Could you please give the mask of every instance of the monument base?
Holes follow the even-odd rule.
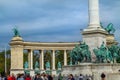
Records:
[[[106,78],[111,74],[116,74],[120,76],[119,72],[120,74],[119,69],[120,71],[120,64],[115,63],[117,64],[103,63],[80,63],[79,65],[67,66],[63,66],[62,70],[61,74],[62,72],[62,75],[67,76],[70,74],[72,74],[77,76],[81,75],[80,74],[93,76],[94,80],[100,80],[101,79],[100,75],[102,74],[100,73],[105,73],[106,77]],[[110,79],[105,79],[108,80]]]
[[[14,73],[14,75],[21,74],[25,73],[24,72],[24,69],[11,69],[10,72],[10,74]]]

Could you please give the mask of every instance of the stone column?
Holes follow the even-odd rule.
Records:
[[[28,59],[29,69],[33,69],[33,50],[28,50]]]
[[[52,57],[52,70],[55,70],[55,50],[53,50]]]
[[[89,14],[89,23],[88,28],[83,30],[82,32],[83,38],[83,42],[86,42],[87,46],[88,45],[91,52],[92,59],[93,63],[96,59],[96,57],[93,51],[94,48],[100,47],[100,46],[102,43],[103,41],[106,45],[106,36],[108,33],[100,26],[99,13],[99,3],[98,5],[99,1],[100,0],[89,0],[89,12],[88,10]]]
[[[67,54],[65,49],[64,51],[64,66],[68,65],[67,64]]]
[[[28,61],[29,69],[31,69],[31,57],[30,50],[28,50]]]
[[[99,13],[99,6],[98,2],[99,4],[99,0],[89,0],[89,12],[88,10],[89,14],[89,26],[87,27],[92,28],[96,28],[100,27]]]
[[[41,50],[40,57],[40,69],[43,70],[44,70],[44,50]]]

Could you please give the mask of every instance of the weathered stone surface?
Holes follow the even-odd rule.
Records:
[[[95,80],[100,80],[100,76],[103,71],[106,75],[106,76],[110,76],[111,74],[115,74],[114,75],[113,77],[117,76],[118,75],[120,74],[115,75],[117,73],[118,73],[119,68],[120,70],[120,64],[116,64],[104,63],[98,63],[100,64],[94,63],[80,63],[79,65],[69,66],[64,66],[62,70],[62,75],[65,75],[66,76],[70,74],[77,75],[79,76],[80,74],[87,75],[93,75]],[[109,79],[105,79],[108,80],[110,79],[108,77],[105,77]],[[113,79],[114,80],[113,78],[111,80]]]

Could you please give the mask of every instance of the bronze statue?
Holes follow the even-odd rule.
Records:
[[[113,63],[117,63],[116,62],[117,59],[120,55],[119,56],[120,47],[116,45],[113,45],[109,47],[109,49],[111,53]]]
[[[107,27],[104,29],[110,34],[111,34],[115,32],[115,30],[112,23],[109,23]]]
[[[29,62],[25,61],[24,66],[25,70],[26,69],[28,68],[28,63]]]
[[[58,63],[57,67],[60,68],[62,68],[61,63],[62,62],[58,62]]]
[[[103,41],[100,47],[101,48],[95,49],[93,49],[94,54],[95,53],[97,60],[95,61],[103,63],[107,62],[108,59],[107,58],[108,53],[107,55],[108,52],[107,47],[106,47],[104,42]],[[109,58],[109,57],[108,56],[108,58]]]
[[[14,29],[13,27],[14,37],[20,37],[20,34],[16,26]]]
[[[84,42],[80,43],[80,44],[75,46],[75,48],[73,48],[73,49],[70,53],[70,57],[71,57],[74,64],[78,64],[78,62],[90,62],[91,60],[91,53],[88,46],[85,42]]]
[[[50,62],[48,60],[45,65],[46,67],[47,70],[49,68],[50,70]]]
[[[39,64],[37,60],[35,63],[35,69],[39,68]]]

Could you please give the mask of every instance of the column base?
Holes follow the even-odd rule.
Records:
[[[14,73],[14,75],[20,74],[24,74],[24,69],[11,69],[10,72],[10,74]]]
[[[52,70],[52,75],[55,76],[56,76],[57,72],[56,74],[56,70]]]

